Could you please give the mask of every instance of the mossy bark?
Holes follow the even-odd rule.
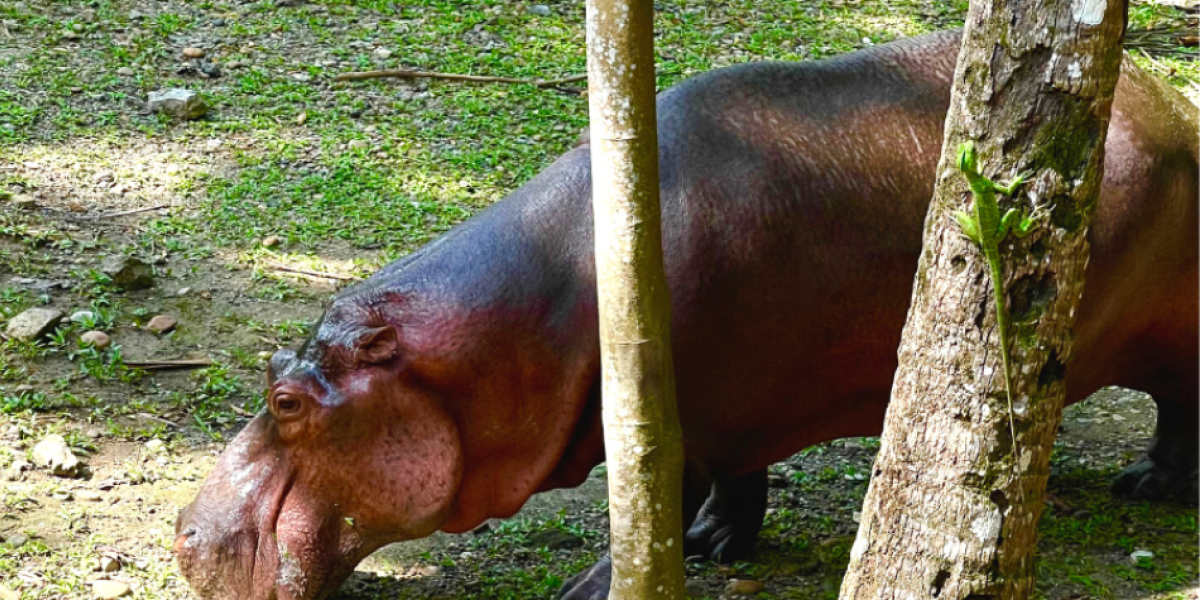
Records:
[[[1126,7],[1121,0],[1038,0],[1027,2],[980,0],[971,3],[956,73],[935,191],[926,221],[924,243],[883,435],[841,599],[1025,599],[1033,592],[1036,529],[1049,470],[1049,460],[1065,396],[1064,380],[1072,355],[1074,317],[1083,289],[1089,247],[1086,238],[1102,179],[1103,149],[1120,62]],[[980,154],[980,173],[1003,184],[1021,173],[1031,173],[1030,181],[1014,197],[1000,197],[1002,212],[1010,207],[1053,206],[1050,218],[1025,239],[1008,238],[1001,246],[1004,283],[1012,318],[1013,397],[1016,440],[1012,440],[989,271],[980,250],[962,236],[951,214],[969,208],[972,200],[965,177],[955,166],[955,149],[972,139]]]
[[[670,303],[662,257],[655,105],[655,75],[653,45],[653,3],[649,0],[588,0],[587,27],[590,131],[602,371],[602,408],[608,469],[612,565],[611,600],[684,599],[682,541],[682,438],[678,420],[670,345]]]

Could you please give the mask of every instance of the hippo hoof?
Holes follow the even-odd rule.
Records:
[[[700,515],[685,536],[685,553],[689,556],[703,556],[717,563],[726,564],[749,557],[756,541],[758,528],[748,528],[716,518]]]
[[[564,583],[557,596],[558,600],[607,600],[609,591],[611,576],[611,557],[607,555],[590,568],[576,575]]]
[[[1197,488],[1197,474],[1195,466],[1188,467],[1165,465],[1144,454],[1140,459],[1123,470],[1114,480],[1111,488],[1114,495],[1125,497],[1135,500],[1144,500],[1155,501],[1173,498],[1196,501]]]

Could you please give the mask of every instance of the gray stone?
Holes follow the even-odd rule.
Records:
[[[117,70],[118,75],[127,77],[135,75],[135,71],[131,68],[127,67],[122,67]]]
[[[47,469],[54,475],[66,477],[73,477],[79,473],[81,465],[61,435],[53,434],[47,436],[34,447],[31,454],[34,464]]]
[[[118,556],[103,555],[99,561],[99,567],[102,572],[108,573],[115,572],[121,569],[121,562]]]
[[[144,289],[154,286],[154,279],[152,267],[134,256],[115,255],[106,258],[101,262],[100,271],[112,278],[113,284],[129,291]]]
[[[531,13],[535,15],[542,16],[548,16],[551,14],[551,10],[549,6],[544,4],[531,5],[527,10]]]
[[[28,537],[22,534],[16,534],[5,539],[5,544],[12,548],[18,548],[24,545],[28,542]]]
[[[181,88],[173,88],[149,93],[148,106],[150,110],[166,114],[183,119],[194,119],[202,117],[208,110],[208,106],[197,92]]]
[[[32,464],[18,459],[11,464],[5,472],[5,479],[12,481],[21,481],[24,477],[24,471],[30,470],[32,468]]]
[[[6,334],[11,338],[26,341],[33,341],[49,333],[61,322],[65,315],[63,311],[57,309],[37,307],[29,309],[11,318],[6,326]]]
[[[703,597],[708,595],[707,590],[707,585],[705,581],[698,579],[693,579],[685,581],[685,589],[687,594],[691,597]]]
[[[81,310],[74,312],[70,315],[69,320],[74,323],[80,323],[80,324],[91,321],[94,322],[96,316],[93,311],[85,310]]]

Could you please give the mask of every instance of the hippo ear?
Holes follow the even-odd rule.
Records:
[[[385,326],[380,328],[368,329],[362,334],[355,343],[355,359],[361,364],[372,364],[384,362],[393,359],[399,350],[399,343],[396,330],[391,326]]]

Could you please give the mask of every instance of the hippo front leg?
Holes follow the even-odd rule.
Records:
[[[1144,455],[1121,472],[1112,483],[1113,494],[1139,500],[1162,500],[1172,497],[1195,503],[1197,496],[1198,468],[1197,449],[1200,444],[1199,407],[1197,401],[1197,385],[1162,385],[1173,380],[1165,376],[1157,381],[1162,388],[1151,391],[1158,411],[1156,432]]]
[[[752,549],[762,524],[767,502],[767,472],[763,470],[732,479],[707,482],[690,470],[685,473],[684,521],[692,523],[685,537],[684,549],[685,557],[701,556],[706,559],[725,563],[746,558]],[[557,595],[560,600],[605,600],[608,596],[612,568],[611,557],[607,555],[591,567],[566,581]]]

